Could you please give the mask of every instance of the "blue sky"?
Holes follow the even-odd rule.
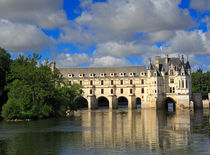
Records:
[[[52,0],[35,0],[0,0],[0,46],[6,49],[15,58],[20,54],[28,55],[34,52],[42,54],[42,60],[48,58],[56,61],[57,67],[95,66],[144,65],[148,57],[153,57],[157,55],[163,56],[168,53],[170,57],[184,54],[186,60],[188,59],[192,65],[193,70],[200,68],[206,71],[210,69],[210,0]]]

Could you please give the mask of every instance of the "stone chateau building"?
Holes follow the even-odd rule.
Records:
[[[134,66],[112,67],[91,67],[59,68],[60,71],[63,77],[67,78],[69,80],[69,84],[78,83],[83,86],[84,96],[85,101],[88,103],[88,108],[93,109],[97,108],[99,104],[104,104],[108,102],[109,108],[113,109],[118,108],[118,104],[124,102],[128,104],[128,108],[133,109],[137,108],[137,104],[141,104],[141,108],[154,108],[158,109],[167,107],[167,102],[172,102],[175,108],[190,108],[191,90],[191,68],[189,62],[184,62],[184,57],[180,58],[177,57],[169,58],[167,54],[164,58],[160,58],[160,56],[155,56],[155,63],[152,63],[151,58],[148,59],[148,67],[142,66]]]

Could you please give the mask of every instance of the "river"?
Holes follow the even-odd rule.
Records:
[[[150,109],[127,110],[125,109],[117,110],[99,109],[97,110],[82,110],[75,113],[75,117],[70,118],[54,119],[41,120],[26,122],[10,122],[0,121],[0,155],[35,155],[50,154],[57,155],[80,154],[196,154],[210,154],[210,110],[201,110],[194,112],[186,110],[182,111],[178,110],[174,113],[168,113],[164,111],[158,111]]]

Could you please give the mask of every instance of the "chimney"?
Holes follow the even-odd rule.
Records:
[[[148,67],[150,67],[151,63],[151,58],[148,58]]]
[[[183,64],[184,62],[184,55],[182,53],[182,57],[181,60]]]
[[[159,67],[160,56],[156,56],[155,59],[155,65],[158,69]]]
[[[166,54],[165,57],[165,64],[168,64],[168,54]]]

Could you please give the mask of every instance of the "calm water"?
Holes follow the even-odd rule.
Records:
[[[96,110],[92,111],[84,110],[77,112],[75,117],[70,119],[53,119],[37,121],[12,123],[0,122],[0,155],[14,154],[15,155],[31,155],[54,154],[62,155],[71,154],[197,154],[210,154],[210,111],[204,111],[191,112],[187,111],[176,111],[176,113],[167,113],[163,111],[149,110],[114,110],[104,109],[102,110]]]

